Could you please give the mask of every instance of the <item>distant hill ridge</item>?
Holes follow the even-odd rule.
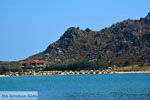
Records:
[[[78,28],[73,27],[69,28],[60,38],[59,40],[51,44],[47,47],[47,49],[42,52],[25,59],[26,60],[40,59],[45,60],[50,64],[56,64],[61,63],[66,64],[78,61],[85,60],[90,60],[101,64],[108,65],[116,65],[121,66],[133,64],[144,63],[150,63],[150,13],[147,13],[149,14],[145,17],[138,20],[131,20],[129,19],[112,25],[111,27],[105,28],[99,31],[92,31],[91,29],[87,28],[86,30],[82,30],[77,27]]]

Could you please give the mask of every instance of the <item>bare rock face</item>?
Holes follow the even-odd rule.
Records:
[[[78,28],[72,27],[67,30],[60,38],[59,40],[52,44],[50,44],[46,50],[36,55],[32,56],[26,59],[42,59],[47,61],[52,64],[59,63],[69,63],[77,61],[86,60],[93,60],[99,63],[107,65],[114,65],[122,66],[128,63],[131,64],[136,64],[140,62],[145,63],[150,63],[150,13],[148,13],[148,15],[144,18],[139,19],[141,20],[131,20],[129,19],[112,25],[111,27],[103,29],[99,31],[93,31],[88,28],[86,30],[82,30]]]
[[[150,21],[150,13],[148,13],[148,16],[147,14],[146,19]]]

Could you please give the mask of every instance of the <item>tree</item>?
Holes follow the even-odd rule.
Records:
[[[6,67],[2,66],[4,67],[0,67],[0,74],[2,75],[7,73],[8,71],[9,73],[9,69],[10,68]]]
[[[90,32],[90,29],[88,28],[87,27],[85,31],[87,32]]]

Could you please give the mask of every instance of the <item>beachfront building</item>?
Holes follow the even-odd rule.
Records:
[[[27,61],[20,61],[20,67],[23,68],[27,68],[31,67],[32,68],[36,67],[40,69],[46,67],[46,62],[43,60],[31,60]]]

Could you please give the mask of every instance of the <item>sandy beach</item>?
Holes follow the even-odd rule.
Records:
[[[111,71],[113,72],[101,71],[96,71],[90,70],[92,71],[67,71],[69,72],[65,71],[66,72],[58,71],[44,71],[36,73],[31,73],[33,74],[29,73],[24,73],[21,75],[20,75],[17,73],[5,75],[0,75],[0,77],[6,77],[19,76],[19,77],[22,76],[38,76],[53,75],[75,75],[90,74],[127,74],[142,73],[150,73],[150,71],[138,71],[124,72],[115,72]]]
[[[0,77],[9,77],[9,75],[0,75]]]
[[[124,74],[137,73],[150,73],[150,71],[132,71],[130,72],[114,72],[117,74]]]

